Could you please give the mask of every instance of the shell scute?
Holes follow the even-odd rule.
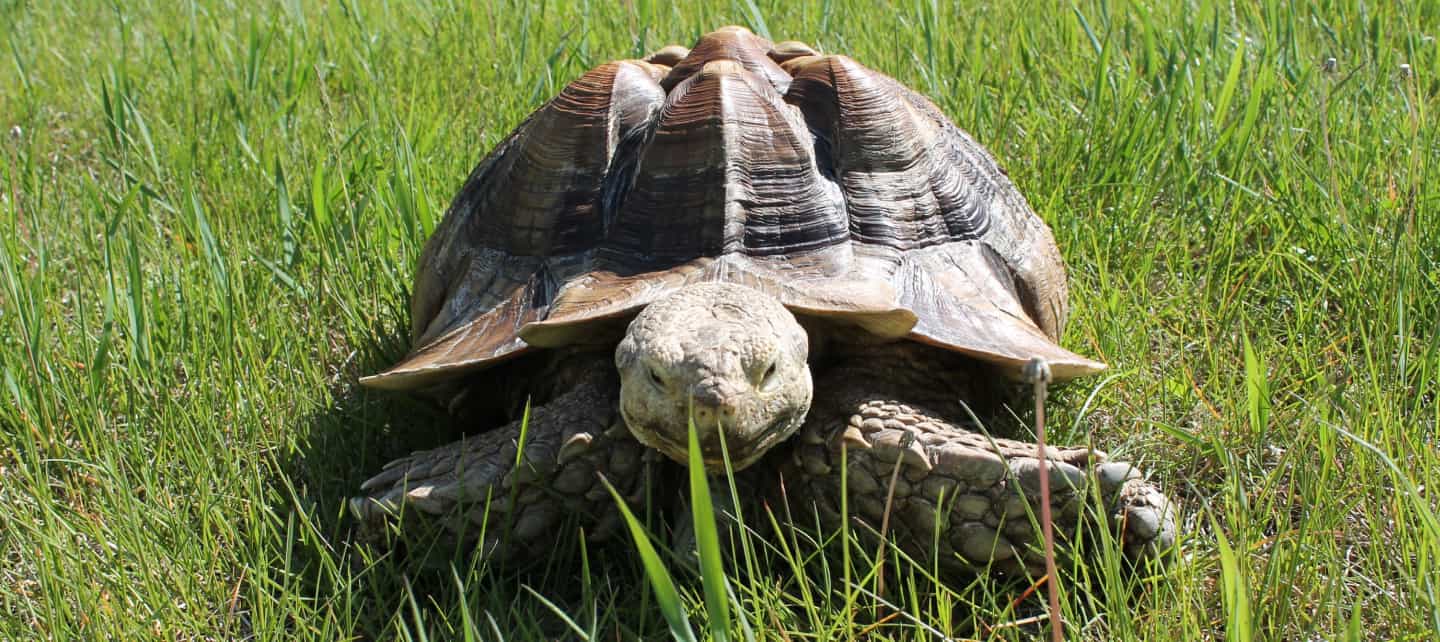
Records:
[[[691,49],[669,46],[645,59],[607,63],[583,75],[525,121],[474,170],[422,253],[412,304],[414,350],[399,364],[361,382],[384,388],[418,388],[504,360],[534,347],[555,347],[585,340],[597,322],[623,318],[674,289],[706,280],[743,284],[775,297],[798,314],[844,319],[882,337],[902,337],[975,356],[1014,374],[1030,357],[1045,357],[1058,378],[1079,376],[1105,367],[1056,345],[1067,312],[1064,268],[1052,235],[987,151],[945,117],[930,100],[846,57],[822,55],[796,41],[776,44],[733,26],[705,35]]]
[[[708,63],[719,60],[730,60],[738,63],[747,70],[768,82],[780,93],[784,93],[791,79],[769,55],[773,44],[743,27],[728,26],[702,36],[685,57],[674,65],[660,85],[668,92],[705,67]]]
[[[481,162],[462,187],[422,252],[411,303],[413,352],[398,365],[364,381],[371,386],[395,388],[416,387],[517,353],[525,348],[517,329],[542,317],[559,283],[589,268],[587,256],[603,235],[603,192],[619,142],[650,125],[664,101],[664,93],[657,83],[658,69],[644,62],[623,61],[602,64],[566,86],[555,99],[535,111]]]
[[[795,77],[786,99],[801,108],[811,129],[826,139],[836,175],[846,194],[853,234],[860,242],[891,246],[902,250],[951,241],[977,238],[984,234],[990,221],[963,168],[952,163],[943,133],[927,115],[894,90],[888,78],[867,69],[845,56],[806,57],[785,66]]]
[[[787,255],[842,243],[847,239],[843,199],[833,185],[822,178],[814,161],[812,139],[803,122],[772,87],[734,61],[713,61],[671,91],[648,144],[634,160],[637,166],[633,183],[619,203],[613,227],[600,252],[599,266],[623,273],[644,271],[700,258],[739,252],[750,256]]]

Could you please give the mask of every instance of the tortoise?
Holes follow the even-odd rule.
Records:
[[[562,518],[577,518],[593,538],[617,533],[617,509],[601,482],[602,476],[632,502],[687,461],[687,431],[692,419],[707,473],[734,470],[745,505],[786,501],[801,523],[835,525],[842,519],[842,490],[854,519],[889,531],[911,554],[945,564],[1008,571],[1034,570],[1041,561],[1033,528],[1039,475],[1050,475],[1057,525],[1073,534],[1093,482],[1130,558],[1155,559],[1175,541],[1175,515],[1167,498],[1134,468],[1091,448],[1050,448],[1040,460],[1036,444],[992,437],[971,418],[1000,417],[1024,365],[1040,358],[1059,381],[1098,372],[1106,366],[1058,345],[1068,312],[1066,274],[1052,234],[989,154],[926,98],[845,56],[823,55],[799,42],[772,43],[741,27],[727,27],[701,37],[692,49],[668,46],[643,59],[607,62],[582,75],[518,126],[471,173],[422,252],[412,297],[412,351],[389,369],[361,380],[368,387],[429,393],[479,429],[459,442],[399,459],[364,483],[350,510],[371,528],[393,527],[402,515],[422,517],[473,543],[485,554],[544,550]]]

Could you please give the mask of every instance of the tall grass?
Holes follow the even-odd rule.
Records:
[[[1143,464],[1186,508],[1186,555],[1166,579],[1125,576],[1113,554],[1061,566],[1072,638],[1426,639],[1440,628],[1440,538],[1434,525],[1440,383],[1440,180],[1436,180],[1440,10],[1435,3],[1291,2],[877,3],[842,0],[667,3],[456,2],[33,2],[0,0],[0,556],[0,639],[537,639],[576,635],[621,640],[669,634],[633,547],[593,545],[568,530],[552,555],[528,565],[441,557],[442,569],[350,544],[342,499],[389,457],[454,438],[461,427],[413,400],[361,390],[354,381],[404,353],[411,271],[422,243],[472,165],[527,113],[588,67],[738,22],[849,55],[924,92],[994,152],[1054,231],[1070,267],[1074,313],[1065,344],[1113,364],[1116,377],[1061,388],[1049,407],[1054,442],[1088,441]],[[939,577],[884,548],[839,546],[854,534],[790,532],[755,545],[754,561],[726,567],[732,607],[764,639],[1031,637],[1040,608],[1025,582]],[[687,618],[708,622],[701,580],[670,560]],[[889,555],[885,594],[875,592],[876,555]]]

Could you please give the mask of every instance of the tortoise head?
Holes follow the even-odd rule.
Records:
[[[736,471],[752,464],[776,444],[792,435],[804,420],[814,392],[808,364],[808,336],[792,314],[776,299],[757,290],[734,284],[708,282],[686,286],[646,306],[630,324],[615,353],[621,380],[621,412],[631,432],[640,442],[679,462],[687,462],[688,424],[693,417],[707,471],[723,470],[721,439]]]

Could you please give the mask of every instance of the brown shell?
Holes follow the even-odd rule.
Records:
[[[929,101],[889,78],[842,56],[821,56],[799,42],[776,46],[736,26],[703,36],[690,51],[670,46],[645,61],[608,62],[580,77],[518,127],[473,172],[423,251],[412,304],[412,352],[392,369],[362,380],[366,385],[399,389],[420,387],[496,363],[533,347],[558,347],[583,340],[595,321],[625,318],[649,302],[691,282],[719,280],[744,284],[773,295],[798,314],[841,318],[882,336],[915,340],[971,355],[1015,373],[1032,357],[1045,357],[1057,379],[1089,374],[1105,367],[1056,345],[1067,313],[1065,269],[1051,233],[984,149],[954,125]]]

